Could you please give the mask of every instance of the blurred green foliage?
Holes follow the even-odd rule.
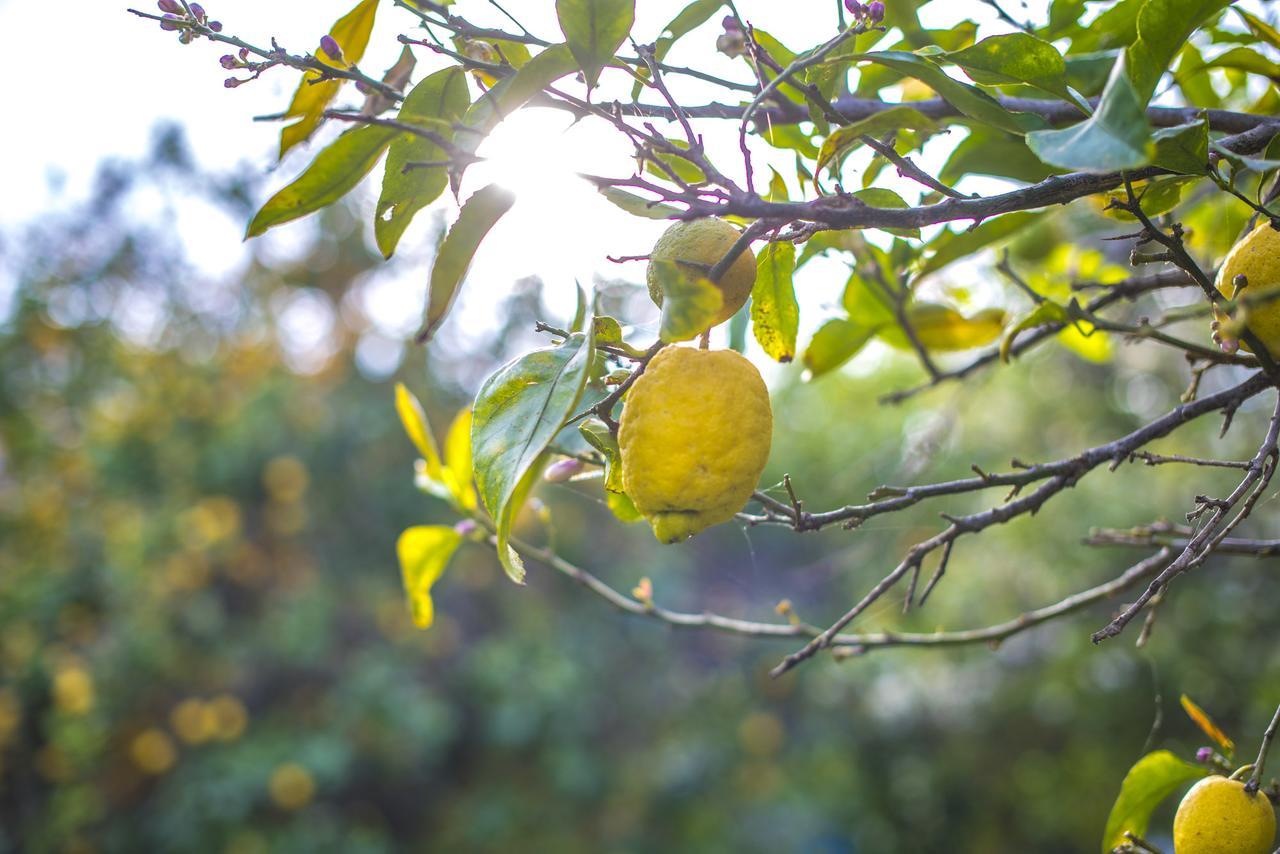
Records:
[[[620,614],[547,568],[531,564],[527,588],[506,582],[490,548],[465,544],[435,590],[437,621],[427,633],[414,630],[401,588],[393,543],[405,526],[454,522],[444,503],[414,490],[412,449],[390,404],[397,378],[423,397],[438,431],[502,357],[528,348],[533,319],[547,316],[534,288],[520,291],[484,340],[443,339],[429,374],[413,349],[396,376],[363,377],[354,366],[362,325],[358,313],[337,309],[332,353],[308,373],[293,369],[271,306],[292,293],[344,307],[376,256],[344,208],[333,209],[291,261],[258,257],[220,303],[165,230],[126,215],[135,188],[170,182],[165,192],[201,192],[243,217],[244,187],[193,178],[177,141],[167,137],[144,171],[117,165],[91,204],[5,236],[17,288],[0,321],[0,851],[266,851],[1077,851],[1095,847],[1124,772],[1145,747],[1157,704],[1168,712],[1153,741],[1187,756],[1205,739],[1176,711],[1179,692],[1195,696],[1248,753],[1280,696],[1273,616],[1280,602],[1274,563],[1217,559],[1177,585],[1142,652],[1128,638],[1095,648],[1087,638],[1108,616],[1104,607],[1012,639],[997,650],[885,651],[839,663],[821,658],[776,682],[766,672],[792,645],[686,632]],[[1119,435],[1174,404],[1187,379],[1183,360],[1151,346],[1114,344],[1114,362],[1097,365],[1056,346],[894,408],[874,405],[878,394],[920,379],[906,358],[892,357],[875,373],[838,372],[806,385],[790,367],[774,383],[777,427],[768,483],[789,472],[813,509],[853,502],[878,485],[922,482],[1063,455]],[[785,597],[803,619],[824,623],[866,590],[912,541],[937,529],[937,511],[970,512],[999,496],[969,496],[815,535],[725,525],[678,547],[658,547],[646,529],[614,522],[597,483],[542,486],[516,530],[545,543],[547,508],[557,549],[626,591],[647,575],[661,604],[766,619]],[[1133,526],[1186,511],[1193,496],[1226,487],[1233,473],[1127,466],[1093,474],[1039,515],[962,542],[929,606],[906,617],[888,600],[859,622],[864,628],[965,628],[1005,619],[1117,574],[1138,554],[1080,546],[1090,525]],[[1156,450],[1248,457],[1267,413],[1251,406],[1222,441],[1215,423],[1196,424]],[[143,304],[159,308],[159,329],[141,342],[129,321]],[[1277,535],[1271,499],[1260,505],[1249,534]],[[1015,247],[1016,261],[1034,265],[1044,232]]]

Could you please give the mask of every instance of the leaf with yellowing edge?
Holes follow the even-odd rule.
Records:
[[[321,76],[319,72],[307,71],[304,75],[283,118],[297,118],[300,120],[282,130],[279,156],[281,160],[291,148],[309,138],[318,126],[328,105],[338,93],[344,80],[336,79],[315,83]],[[350,12],[338,20],[329,31],[329,35],[337,42],[342,51],[343,61],[334,60],[318,47],[313,54],[318,61],[335,68],[349,68],[360,61],[368,44],[379,0],[361,0]]]
[[[430,590],[447,566],[450,559],[462,541],[462,537],[454,528],[446,526],[417,526],[404,530],[397,541],[397,553],[400,563],[405,591],[416,627],[424,629],[432,625],[434,618],[434,607]]]
[[[1183,709],[1191,720],[1212,740],[1220,747],[1226,756],[1231,757],[1234,752],[1234,743],[1213,721],[1208,714],[1184,693],[1179,699]]]

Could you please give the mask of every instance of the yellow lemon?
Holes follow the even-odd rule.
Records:
[[[710,526],[730,520],[742,508],[755,489],[770,451],[773,418],[767,390],[756,368],[740,354],[729,350],[707,351],[682,347],[669,347],[659,352],[630,390],[625,403],[618,434],[624,490],[662,543],[679,542]]]
[[[1238,298],[1242,304],[1236,315],[1263,343],[1273,357],[1280,357],[1280,258],[1280,234],[1264,221],[1232,248],[1223,261],[1215,284],[1219,291],[1229,298]],[[1248,286],[1236,297],[1234,282],[1237,275],[1244,275]],[[1222,313],[1215,311],[1215,316],[1221,324],[1228,320]],[[1251,349],[1246,345],[1242,345],[1247,350]]]
[[[1275,812],[1269,800],[1264,794],[1245,792],[1245,783],[1220,776],[1212,776],[1199,781],[1187,794],[1179,805],[1174,822],[1174,845],[1176,854],[1271,854],[1276,830]]]
[[[706,276],[708,270],[724,257],[740,236],[740,232],[724,220],[713,217],[675,223],[661,235],[651,253],[651,260],[680,262],[688,274],[696,276]],[[726,321],[739,310],[751,294],[756,278],[756,263],[754,254],[748,246],[737,258],[716,284],[722,294],[722,308],[712,326]],[[653,301],[660,307],[663,302],[663,295],[654,265],[650,264],[647,273],[647,283]]]

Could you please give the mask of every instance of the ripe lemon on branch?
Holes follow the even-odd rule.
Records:
[[[1265,221],[1234,245],[1222,263],[1215,285],[1224,296],[1237,301],[1238,305],[1234,319],[1215,309],[1215,339],[1228,350],[1238,345],[1251,352],[1251,347],[1237,340],[1242,326],[1253,332],[1266,347],[1273,358],[1280,358],[1280,233]],[[1237,293],[1236,276],[1243,276],[1247,285]]]
[[[1201,780],[1192,787],[1179,805],[1174,822],[1174,847],[1177,854],[1271,854],[1276,830],[1276,821],[1273,806],[1265,794],[1247,792],[1243,782],[1220,776],[1210,776]]]
[[[716,218],[703,218],[675,223],[660,236],[651,253],[651,261],[664,262],[677,262],[686,273],[693,277],[705,277],[710,269],[724,257],[740,236],[740,232],[726,221]],[[722,294],[722,306],[711,325],[717,325],[729,319],[742,307],[751,294],[756,278],[756,262],[754,254],[748,246],[734,261],[715,284]],[[653,301],[661,308],[664,297],[658,272],[651,262],[647,272],[647,284]]]
[[[624,490],[651,526],[657,539],[665,543],[677,543],[711,526],[730,520],[751,497],[767,460],[771,444],[772,416],[767,389],[757,369],[746,358],[731,350],[709,351],[672,346],[658,352],[626,396],[618,434]]]

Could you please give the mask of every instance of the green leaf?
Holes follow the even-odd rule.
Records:
[[[269,199],[255,215],[247,228],[246,239],[258,236],[270,228],[302,217],[335,202],[355,187],[374,166],[397,132],[384,127],[369,125],[347,131],[318,153],[314,160],[300,176]]]
[[[609,493],[624,494],[620,449],[616,435],[601,421],[594,419],[589,419],[579,425],[579,432],[587,442],[605,458],[606,464],[605,468],[604,487]]]
[[[1272,48],[1280,49],[1280,31],[1240,7],[1232,7],[1240,16],[1255,37],[1269,44]]]
[[[873,208],[888,209],[901,209],[909,207],[908,203],[894,191],[883,188],[873,187],[851,193],[851,196],[858,199]],[[919,238],[920,230],[914,227],[885,227],[880,230],[899,236]]]
[[[1069,90],[1066,78],[1066,65],[1061,55],[1051,44],[1027,33],[1016,32],[986,38],[976,44],[957,52],[946,54],[945,58],[959,66],[977,83],[993,85],[1024,83],[1071,102],[1076,100]]]
[[[878,282],[870,281],[856,268],[849,276],[842,294],[842,304],[850,320],[875,332],[882,327],[896,322],[894,308],[889,296]]]
[[[1125,50],[1127,71],[1140,104],[1144,107],[1151,98],[1162,75],[1192,33],[1210,18],[1215,16],[1230,4],[1232,0],[1147,0],[1141,7],[1136,20],[1137,39]]]
[[[947,75],[940,66],[927,58],[900,51],[883,51],[857,55],[859,59],[871,61],[922,81],[963,114],[977,121],[1017,134],[1044,127],[1044,120],[1030,113],[1014,113],[1007,110],[997,101],[978,88],[954,79]]]
[[[695,185],[705,183],[707,179],[702,170],[688,159],[669,152],[655,152],[656,158],[671,169],[675,175],[687,184]],[[657,165],[646,158],[644,167],[645,171],[667,181],[671,180],[667,173]],[[666,141],[676,148],[682,150],[688,150],[688,142],[684,140],[670,139]]]
[[[598,191],[609,201],[626,212],[639,217],[651,219],[671,219],[681,212],[673,206],[661,202],[651,201],[630,192],[612,186],[597,184]]]
[[[847,252],[856,252],[861,244],[856,238],[861,238],[857,232],[850,230],[834,230],[819,232],[808,239],[801,250],[796,264],[797,270],[813,258],[832,250]]]
[[[279,156],[280,160],[294,146],[310,138],[322,120],[324,111],[339,91],[345,81],[341,79],[320,80],[321,74],[316,71],[306,71],[283,118],[299,118],[297,122],[282,129]],[[350,12],[334,23],[328,33],[342,49],[343,62],[334,60],[318,47],[313,53],[314,57],[323,64],[336,68],[348,68],[361,60],[368,44],[379,0],[361,0]]]
[[[809,373],[809,378],[816,378],[841,366],[860,351],[875,334],[877,329],[843,318],[834,318],[823,324],[814,335],[803,357],[803,362]]]
[[[1076,23],[1085,10],[1086,0],[1053,0],[1050,10],[1047,33],[1051,37],[1056,37]]]
[[[1051,300],[1046,300],[1038,304],[1005,331],[1000,344],[999,353],[1002,362],[1009,362],[1011,348],[1017,336],[1020,332],[1050,323],[1069,323],[1070,319],[1066,307]]]
[[[953,184],[965,175],[985,175],[1011,179],[1027,183],[1039,182],[1057,171],[1042,163],[1029,149],[1023,137],[980,126],[972,129],[967,137],[956,146],[937,177],[944,183]]]
[[[770,145],[777,148],[788,149],[795,151],[800,155],[811,160],[818,156],[819,149],[812,141],[812,133],[806,133],[796,124],[775,124],[771,123],[759,132],[760,137]]]
[[[1152,151],[1151,135],[1145,112],[1145,100],[1140,99],[1125,70],[1126,61],[1122,58],[1117,60],[1106,88],[1093,115],[1084,121],[1067,128],[1041,130],[1026,134],[1027,143],[1035,154],[1047,164],[1072,170],[1110,171],[1136,168],[1148,164]]]
[[[1108,50],[1084,54],[1070,55],[1066,57],[1066,73],[1068,82],[1071,87],[1086,97],[1099,96],[1104,89],[1114,66],[1119,51]]]
[[[1142,209],[1148,217],[1155,217],[1173,210],[1181,201],[1184,191],[1196,182],[1197,178],[1179,177],[1172,177],[1149,181],[1140,192],[1135,193]],[[1106,216],[1125,222],[1136,222],[1137,218],[1127,211],[1120,208],[1111,207],[1103,210]],[[1115,198],[1125,198],[1124,193],[1115,193]]]
[[[545,450],[581,398],[590,367],[593,346],[590,335],[575,332],[559,346],[530,352],[504,365],[483,384],[474,404],[471,440],[476,484],[483,504],[494,520],[499,557],[512,580],[521,583],[524,573],[507,542],[514,517],[546,460]]]
[[[1152,137],[1155,143],[1155,152],[1152,158],[1152,164],[1173,172],[1190,175],[1203,175],[1208,173],[1208,158],[1209,144],[1208,125],[1204,118],[1190,123],[1157,130]]]
[[[510,208],[516,199],[513,194],[494,183],[475,192],[462,207],[458,219],[446,236],[437,253],[431,274],[427,306],[423,324],[416,337],[420,341],[429,340],[445,317],[452,306],[467,270],[481,242],[493,226]]]
[[[441,166],[406,170],[406,164],[444,160],[446,152],[426,138],[408,133],[401,133],[390,144],[380,197],[375,214],[375,235],[377,244],[384,257],[391,257],[400,238],[416,213],[440,196],[448,182],[447,168]],[[451,123],[462,116],[469,104],[465,72],[455,65],[426,77],[408,93],[398,113],[397,121],[416,126],[425,118],[445,123],[444,128],[430,127],[446,138],[452,137]]]
[[[1072,34],[1071,53],[1081,53],[1123,47],[1133,42],[1136,37],[1136,22],[1140,10],[1148,0],[1121,0],[1105,10],[1091,22]]]
[[[415,526],[403,531],[397,541],[397,551],[405,592],[415,625],[421,629],[429,628],[434,620],[434,607],[430,589],[445,570],[449,561],[462,541],[462,537],[454,528],[446,526]]]
[[[1015,235],[1046,215],[1043,211],[1013,213],[989,220],[974,228],[959,232],[945,230],[925,246],[928,256],[916,274],[921,277],[937,271],[952,263],[991,245],[996,244]]]
[[[629,524],[642,521],[644,517],[638,510],[630,498],[625,493],[607,492],[606,497],[606,505],[617,519],[624,523]]]
[[[613,59],[616,52],[626,39],[634,23],[635,11],[635,0],[556,0],[556,14],[568,46],[584,74],[589,89],[597,85],[601,69]]]
[[[663,295],[660,326],[660,339],[666,343],[689,340],[710,328],[723,305],[723,298],[720,289],[704,277],[694,277],[687,274],[678,262],[650,260],[650,269],[654,271]]]
[[[796,255],[794,245],[788,242],[770,242],[760,253],[757,259],[757,275],[751,298],[751,317],[754,336],[767,355],[779,362],[790,362],[795,358],[799,315],[793,282]]]
[[[527,62],[513,74],[503,79],[476,100],[466,112],[461,122],[466,127],[456,132],[456,144],[464,154],[474,154],[489,133],[508,115],[520,108],[554,81],[577,70],[578,65],[567,45],[559,44],[547,48]]]
[[[1205,67],[1232,68],[1265,76],[1274,81],[1280,78],[1280,65],[1268,59],[1256,51],[1248,48],[1237,47],[1229,50],[1203,65]]]
[[[789,193],[784,179],[776,170],[770,167],[771,175],[768,192],[766,196],[766,201],[775,202],[784,202],[789,201]]]
[[[676,42],[690,32],[710,19],[724,4],[724,0],[693,0],[666,25],[656,41],[654,54],[656,61],[661,62]],[[639,80],[633,87],[631,95],[633,100],[638,98],[644,86]],[[640,69],[639,76],[647,78],[647,69]]]
[[[850,153],[862,145],[862,137],[869,136],[876,138],[904,129],[924,130],[932,133],[940,129],[937,122],[912,107],[897,106],[872,115],[832,132],[823,143],[819,152],[815,171],[820,171],[828,166],[838,167],[840,162]]]
[[[1131,767],[1124,780],[1107,822],[1100,850],[1105,854],[1126,840],[1124,834],[1127,830],[1138,836],[1145,835],[1151,815],[1158,805],[1185,784],[1205,776],[1206,768],[1186,762],[1166,749],[1147,754]]]

